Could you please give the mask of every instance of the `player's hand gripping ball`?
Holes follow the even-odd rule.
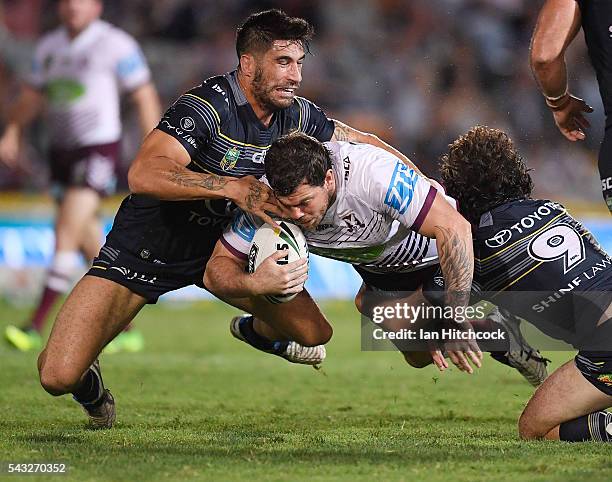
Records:
[[[293,224],[283,221],[277,222],[282,229],[277,229],[266,223],[261,226],[256,232],[252,241],[249,253],[248,262],[248,272],[253,273],[262,262],[271,255],[280,250],[286,249],[289,252],[287,256],[277,261],[278,264],[286,264],[301,259],[308,259],[309,253],[306,240],[300,228]],[[287,295],[266,295],[265,298],[270,302],[274,304],[284,303],[293,299],[298,294],[291,294]]]

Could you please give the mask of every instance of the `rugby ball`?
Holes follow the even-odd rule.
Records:
[[[286,249],[290,252],[286,257],[277,261],[278,264],[286,264],[301,259],[308,259],[309,253],[306,240],[300,228],[293,224],[283,221],[278,222],[281,229],[275,228],[268,224],[263,224],[256,232],[251,243],[248,259],[248,272],[253,273],[264,260],[277,251]],[[293,299],[298,294],[291,294],[287,295],[265,295],[265,297],[270,303],[277,304],[287,302]]]

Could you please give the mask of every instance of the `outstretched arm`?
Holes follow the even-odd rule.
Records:
[[[592,108],[582,100],[572,95],[568,88],[567,69],[565,59],[565,52],[575,37],[580,28],[581,20],[580,8],[575,0],[547,0],[540,12],[531,42],[530,53],[530,63],[534,76],[558,127],[561,133],[570,141],[582,140],[586,137],[583,130],[591,126],[582,114],[592,112]]]

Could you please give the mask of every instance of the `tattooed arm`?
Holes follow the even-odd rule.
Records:
[[[192,161],[184,147],[173,137],[155,128],[146,138],[128,172],[128,181],[131,192],[148,195],[160,199],[173,201],[207,199],[228,199],[233,201],[243,210],[255,214],[266,222],[276,225],[264,211],[279,212],[270,189],[252,176],[239,178],[220,176],[215,174],[194,172],[185,167]]]
[[[469,304],[473,273],[474,261],[471,226],[444,198],[441,194],[437,193],[433,203],[418,233],[431,237],[435,237],[440,263],[446,285],[445,300],[445,306],[449,306],[456,310],[464,310]],[[461,370],[472,374],[473,370],[468,361],[468,358],[479,368],[482,355],[475,341],[444,345],[453,363]],[[437,353],[432,355],[434,363],[441,369],[445,368],[445,362],[440,349]],[[455,327],[464,330],[471,330],[470,323],[456,324]]]
[[[331,140],[353,142],[369,144],[383,149],[397,157],[405,164],[422,176],[427,179],[427,178],[412,161],[396,149],[382,140],[377,136],[373,134],[360,131],[347,125],[338,120],[334,119],[335,128]]]

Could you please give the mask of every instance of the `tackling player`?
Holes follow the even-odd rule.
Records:
[[[572,95],[569,89],[565,53],[582,26],[591,62],[596,72],[606,118],[604,139],[600,147],[598,164],[602,187],[602,194],[610,211],[612,212],[612,47],[611,43],[612,27],[612,2],[605,0],[547,0],[541,9],[531,43],[530,62],[538,84],[554,117],[555,122],[562,134],[571,141],[583,140],[585,136],[584,130],[591,126],[583,114],[594,111],[583,100]]]
[[[123,31],[99,19],[103,5],[101,0],[59,0],[58,11],[62,26],[45,35],[37,44],[34,56],[32,71],[15,104],[9,111],[7,126],[0,140],[0,160],[10,167],[17,168],[21,132],[47,105],[48,113],[46,120],[50,139],[49,159],[54,196],[57,202],[54,255],[41,298],[27,325],[23,327],[7,326],[5,336],[8,342],[22,351],[42,348],[41,332],[56,299],[70,290],[82,254],[88,263],[98,254],[103,235],[98,213],[101,198],[114,193],[120,152],[119,140],[121,136],[120,93],[127,93],[137,109],[143,136],[149,133],[159,120],[160,108],[158,97],[150,78],[150,72],[140,48],[133,38]],[[142,347],[142,334],[133,330],[122,334],[115,347],[136,351]]]
[[[165,114],[155,130],[147,137],[129,171],[128,179],[132,194],[124,200],[115,218],[113,227],[91,269],[74,288],[59,313],[46,347],[38,359],[41,384],[52,395],[71,393],[87,412],[94,426],[109,428],[115,421],[114,398],[104,387],[96,358],[100,352],[136,315],[146,303],[155,303],[161,294],[193,284],[203,288],[203,273],[215,245],[236,206],[272,222],[264,210],[279,212],[268,187],[256,179],[264,174],[264,159],[272,141],[291,130],[303,131],[325,142],[331,139],[367,142],[393,150],[375,136],[359,132],[340,122],[328,119],[314,103],[295,95],[302,78],[302,65],[314,30],[305,20],[288,16],[279,10],[268,10],[250,16],[238,29],[236,43],[238,66],[235,71],[210,78],[180,97]],[[300,319],[308,319],[307,329],[295,333],[281,310],[270,312],[266,303],[250,306],[250,311],[282,330],[302,345],[315,346],[326,342],[331,335],[331,327],[309,295],[305,291],[293,301],[300,306]],[[303,354],[288,351],[292,346],[282,347],[286,358],[297,362]]]
[[[473,225],[475,261],[474,288],[482,297],[507,308],[555,338],[563,339],[579,349],[577,356],[552,373],[537,390],[527,405],[519,421],[519,436],[528,439],[543,438],[570,441],[612,441],[612,414],[603,411],[612,405],[612,261],[589,232],[560,205],[551,201],[531,199],[532,181],[522,160],[508,136],[500,130],[477,126],[451,144],[448,153],[442,157],[442,178],[448,194],[456,198],[461,212]]]

